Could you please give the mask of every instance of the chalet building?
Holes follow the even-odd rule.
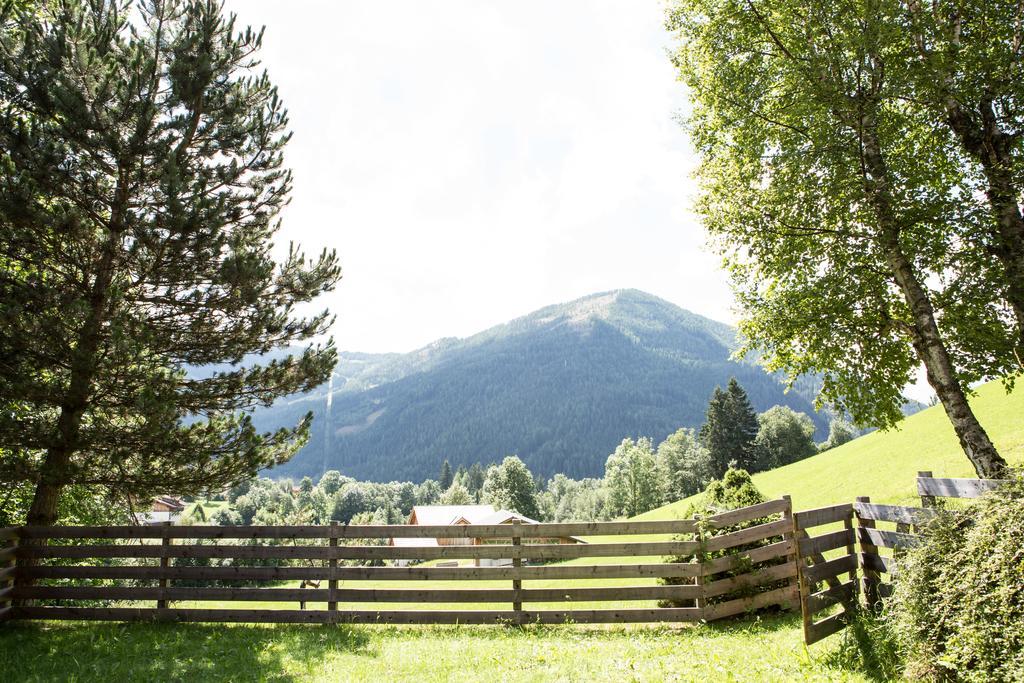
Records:
[[[135,513],[136,522],[143,525],[150,524],[157,524],[169,522],[173,523],[178,521],[186,506],[184,502],[179,498],[167,495],[155,496],[151,501],[149,510]]]
[[[515,519],[524,524],[538,524],[539,522],[513,511],[497,510],[491,505],[433,505],[429,506],[414,506],[406,524],[413,525],[438,526],[459,525],[511,525]],[[389,544],[396,547],[434,547],[450,545],[508,544],[510,539],[464,537],[462,538],[391,538]],[[541,544],[584,543],[579,538],[569,536],[553,538],[523,538],[522,543]],[[512,560],[497,559],[474,559],[475,566],[508,566]],[[409,560],[396,560],[397,566],[405,566],[409,564]]]

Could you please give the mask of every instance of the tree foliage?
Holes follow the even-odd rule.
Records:
[[[538,519],[541,514],[533,476],[524,463],[517,456],[506,456],[500,465],[494,465],[488,469],[482,491],[482,501],[493,505],[497,508],[516,512],[533,519]]]
[[[277,432],[259,433],[243,411],[322,384],[337,357],[330,343],[267,362],[250,362],[254,356],[321,336],[332,322],[327,311],[302,318],[295,307],[332,288],[340,275],[335,255],[326,252],[310,262],[293,245],[282,261],[274,258],[271,242],[293,183],[281,157],[289,137],[287,116],[276,90],[256,61],[262,34],[236,27],[215,2],[152,0],[135,4],[73,1],[37,4],[29,12],[7,4],[0,14],[0,350],[4,368],[0,376],[0,482],[31,482],[36,486],[29,517],[34,524],[55,522],[61,491],[79,484],[143,497],[159,489],[185,493],[222,487],[287,459],[306,441],[310,415]]]
[[[729,467],[757,469],[757,453],[754,441],[759,429],[757,417],[744,390],[735,379],[731,377],[725,390],[716,387],[708,404],[705,421],[699,432],[700,443],[708,452],[711,478],[721,478]]]
[[[851,441],[858,436],[858,432],[854,426],[845,420],[837,418],[832,420],[827,439],[817,446],[819,451],[825,451]]]
[[[817,454],[817,449],[813,437],[815,430],[813,423],[808,416],[783,406],[775,406],[757,416],[759,427],[755,442],[758,458],[758,470],[765,470],[783,466]]]
[[[659,477],[663,485],[663,496],[666,503],[684,498],[699,492],[712,479],[710,454],[701,444],[694,429],[680,428],[657,446],[656,457]]]
[[[453,472],[449,462],[446,458],[442,464],[438,481],[440,488],[447,491],[451,487],[454,480]]]
[[[769,369],[785,370],[791,377],[819,373],[825,378],[820,397],[862,423],[888,427],[901,419],[902,392],[921,363],[978,474],[991,476],[1005,465],[965,400],[968,386],[979,379],[1021,372],[1020,359],[1013,355],[1020,334],[1011,313],[1009,272],[991,259],[996,243],[991,215],[976,201],[978,176],[942,120],[916,97],[912,33],[905,26],[906,9],[894,0],[837,4],[828,2],[741,2],[737,0],[680,0],[673,5],[670,23],[682,38],[675,62],[694,95],[695,108],[689,124],[702,155],[700,211],[716,248],[725,257],[744,316],[740,326],[750,349],[759,349]],[[977,3],[968,5],[979,21],[983,13]]]
[[[627,437],[607,459],[605,479],[608,490],[608,505],[612,514],[631,517],[654,508],[661,504],[663,497],[659,473],[651,440],[645,436],[634,441]]]

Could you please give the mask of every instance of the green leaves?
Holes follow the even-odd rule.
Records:
[[[885,427],[901,420],[902,391],[924,358],[916,349],[943,344],[962,388],[985,377],[1014,372],[1014,330],[1005,298],[1006,286],[991,259],[991,220],[978,192],[979,175],[935,108],[922,99],[917,46],[904,4],[886,0],[838,4],[826,2],[741,2],[737,0],[680,0],[672,4],[668,23],[681,39],[674,60],[695,101],[687,126],[701,155],[699,208],[712,246],[724,257],[743,316],[739,328],[748,341],[744,351],[757,350],[768,369],[784,371],[792,381],[806,373],[824,376],[820,401],[852,414],[859,423]],[[930,304],[941,338],[921,329],[921,306]]]
[[[186,493],[225,485],[289,458],[308,437],[309,417],[286,429],[260,435],[241,413],[278,397],[308,390],[325,381],[337,358],[332,342],[318,343],[334,320],[327,311],[298,317],[294,308],[333,288],[340,276],[336,255],[327,251],[310,260],[295,246],[281,264],[271,256],[271,242],[292,186],[283,162],[288,115],[267,75],[256,70],[260,35],[248,30],[238,33],[215,2],[144,2],[122,9],[119,3],[45,3],[30,10],[15,8],[0,17],[0,217],[0,357],[0,404],[24,401],[25,410],[0,412],[0,437],[11,447],[0,458],[19,460],[24,479],[46,478],[57,486],[79,483],[142,494],[161,488]],[[280,348],[301,350],[262,363],[259,356]],[[196,367],[213,365],[215,372],[195,372]]]

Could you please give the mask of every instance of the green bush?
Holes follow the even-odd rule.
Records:
[[[729,468],[720,480],[711,480],[697,505],[690,505],[684,514],[686,518],[699,517],[703,519],[725,512],[766,502],[767,498],[754,485],[750,475],[746,470]],[[719,551],[702,551],[697,555],[671,557],[665,561],[680,563],[693,561],[699,559],[706,561],[752,549],[782,540],[781,535]],[[771,515],[712,530],[707,528],[703,529],[704,538],[728,534],[743,529],[763,524],[780,519],[779,515]],[[712,604],[749,596],[755,593],[783,586],[784,582],[771,582],[755,587],[738,590],[707,600]],[[775,560],[759,563],[757,569],[748,563],[741,564],[736,569],[716,574],[714,579],[723,579],[753,572],[786,561],[784,557]],[[658,605],[664,607],[692,607],[694,601],[661,600]],[[694,580],[687,578],[663,578],[658,581],[665,585],[677,585],[692,584]],[[680,540],[689,540],[688,536]]]
[[[954,681],[1024,681],[1024,479],[1016,472],[1011,483],[983,497],[965,509],[948,511],[928,526],[927,543],[900,558],[900,574],[893,595],[885,607],[885,619],[905,661],[907,677]]]

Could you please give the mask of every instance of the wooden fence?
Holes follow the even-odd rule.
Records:
[[[792,508],[785,498],[699,520],[540,524],[433,526],[394,525],[270,526],[17,527],[0,531],[0,618],[76,620],[361,623],[524,623],[687,622],[718,619],[769,605],[794,606],[799,598]],[[512,566],[366,566],[393,560],[475,560],[510,559]],[[282,609],[175,607],[180,601],[241,603],[253,601],[281,603]],[[395,538],[448,539],[482,539],[475,544],[406,546],[383,545]],[[671,601],[672,607],[591,608],[587,603],[646,601]],[[544,565],[540,561],[603,558],[595,563]],[[438,586],[435,582],[492,582],[477,588]],[[544,541],[567,537],[588,537],[587,543],[561,544]],[[314,582],[314,588],[280,587],[281,582]],[[559,603],[556,609],[525,609],[524,604]],[[203,566],[231,560],[260,566]],[[411,603],[433,603],[439,609],[411,609]],[[460,604],[486,604],[489,609],[460,609]],[[311,610],[289,608],[288,603],[312,604]],[[637,579],[640,585],[617,585],[621,579]],[[635,539],[636,535],[655,535],[665,540]],[[380,610],[380,603],[399,605],[398,609]],[[675,585],[659,585],[660,578]]]
[[[934,478],[931,472],[918,472],[917,490],[922,502],[921,507],[876,504],[868,497],[858,497],[854,503],[795,513],[800,553],[801,601],[806,644],[811,644],[843,629],[850,622],[850,616],[860,600],[872,607],[892,594],[892,581],[898,574],[899,558],[904,551],[922,543],[927,525],[937,514],[936,501],[938,497],[975,498],[1005,483],[1001,480]],[[843,528],[814,538],[806,536],[804,529],[842,521]],[[816,614],[837,604],[843,606],[831,616],[815,621]],[[827,560],[820,553],[830,552],[835,556]],[[843,582],[836,577],[847,574],[850,580]],[[888,549],[888,554],[881,552],[881,548]]]
[[[859,497],[854,505],[857,524],[857,535],[860,546],[859,562],[862,572],[862,590],[867,605],[875,605],[892,593],[892,581],[898,574],[899,557],[903,551],[920,544],[927,524],[936,516],[936,499],[942,497],[950,498],[973,499],[999,487],[1005,481],[967,478],[934,478],[929,470],[917,473],[917,490],[922,502],[921,507],[872,504],[870,497]],[[878,523],[894,524],[894,528],[879,528]],[[890,549],[893,554],[883,555],[878,548]],[[887,574],[888,582],[882,576]]]
[[[795,532],[797,537],[800,590],[805,643],[810,644],[839,631],[848,623],[857,601],[856,580],[857,562],[853,525],[853,505],[847,503],[795,513]],[[842,522],[842,529],[811,536],[807,531]],[[817,614],[838,604],[842,606],[841,610],[819,620],[815,618]],[[826,560],[825,552],[835,556]]]

